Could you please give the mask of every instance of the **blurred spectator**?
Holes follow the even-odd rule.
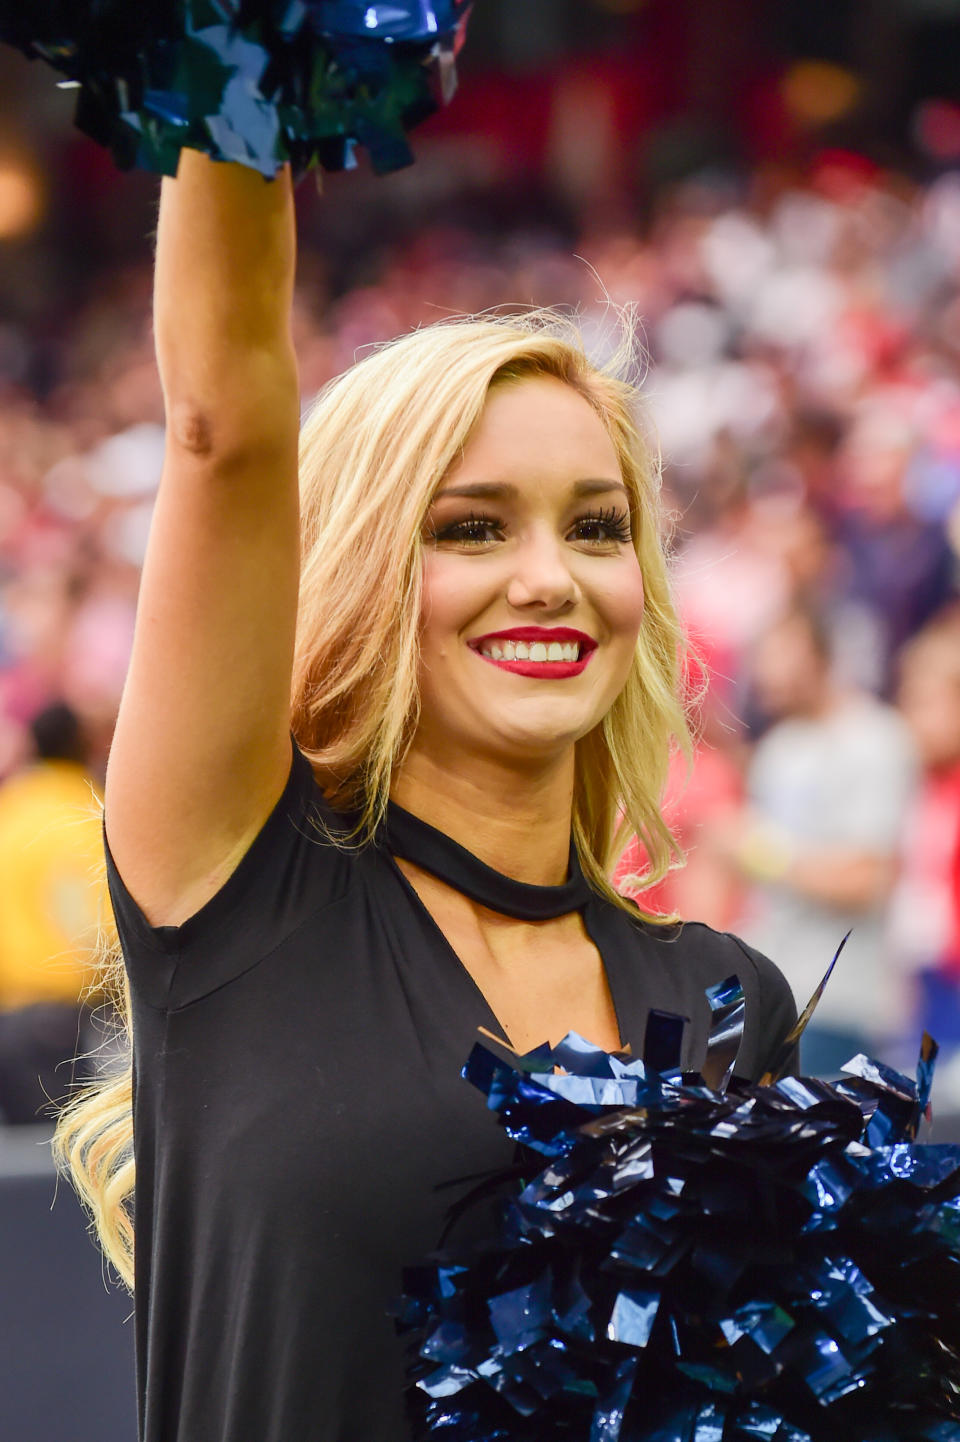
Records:
[[[70,1080],[59,1067],[88,1041],[80,997],[90,973],[99,931],[107,917],[99,806],[85,766],[85,744],[76,716],[60,703],[41,711],[30,724],[36,756],[0,787],[0,1117],[11,1123],[36,1123],[46,1100],[64,1095]]]
[[[771,548],[766,529],[742,477],[726,486],[715,484],[708,489],[704,504],[714,507],[714,515],[686,541],[677,559],[674,575],[677,600],[686,627],[708,648],[719,672],[736,678],[742,656],[789,601],[788,577],[781,557]]]
[[[792,418],[791,429],[783,449],[783,463],[796,478],[806,504],[827,523],[836,519],[839,501],[839,483],[837,459],[844,431],[843,423],[836,414],[826,409],[800,406]]]
[[[907,485],[909,468],[918,451],[919,439],[911,424],[878,398],[856,422],[845,445],[845,489],[849,505],[841,532],[849,563],[849,596],[860,603],[876,621],[877,688],[886,692],[892,683],[895,652],[957,592],[957,561],[943,521],[916,514],[909,504]]]
[[[904,836],[903,863],[893,910],[893,940],[906,964],[919,972],[919,1021],[947,1051],[960,1050],[960,613],[954,612],[930,624],[906,648],[901,658],[899,706],[915,738],[923,768],[921,785],[910,812]]]
[[[853,932],[804,1040],[804,1068],[812,1074],[833,1075],[853,1053],[881,1049],[890,1029],[905,1020],[903,976],[893,964],[885,942],[886,903],[896,874],[900,838],[916,772],[915,753],[905,724],[892,708],[840,682],[833,673],[827,636],[813,613],[795,610],[770,627],[754,650],[752,679],[758,699],[773,723],[757,744],[747,772],[748,811],[721,841],[731,861],[752,885],[745,915],[739,926],[745,938],[779,961],[802,1008],[809,999],[846,931]]]

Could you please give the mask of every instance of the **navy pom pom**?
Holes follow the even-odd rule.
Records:
[[[239,161],[272,178],[287,160],[298,172],[318,163],[330,171],[352,166],[357,144],[366,147],[378,172],[396,169],[412,160],[406,132],[450,96],[455,82],[453,58],[464,36],[470,0],[392,0],[388,3],[361,3],[357,0],[117,0],[35,0],[28,6],[0,0],[0,38],[34,57],[41,56],[78,87],[77,126],[110,149],[118,165],[174,174],[182,147],[196,148],[218,159]]]
[[[960,1147],[916,1144],[916,1131],[929,1096],[936,1046],[925,1036],[916,1082],[860,1055],[837,1083],[787,1076],[759,1085],[728,1079],[743,1015],[734,979],[713,990],[714,1031],[704,1068],[711,1081],[596,1050],[576,1035],[507,1064],[481,1044],[463,1070],[522,1149],[526,1165],[520,1189],[508,1178],[500,1233],[479,1247],[442,1253],[407,1274],[398,1316],[413,1340],[411,1408],[415,1438],[465,1442],[909,1442],[960,1440]],[[671,1031],[657,1013],[651,1038],[662,1055]]]

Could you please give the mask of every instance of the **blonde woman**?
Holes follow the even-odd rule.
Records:
[[[756,1077],[795,1018],[788,987],[772,964],[731,937],[652,921],[611,889],[610,870],[629,836],[639,835],[656,878],[668,867],[672,844],[658,807],[670,746],[686,736],[676,691],[679,636],[659,544],[655,463],[634,428],[630,387],[588,364],[572,327],[543,318],[452,323],[422,330],[376,352],[330,386],[307,418],[299,444],[297,375],[289,326],[295,243],[290,184],[184,152],[177,180],[164,180],[156,260],[156,346],[168,414],[167,455],[143,577],[135,646],[110,760],[104,807],[111,889],[127,969],[133,1088],[117,1079],[64,1117],[59,1143],[96,1215],[106,1251],[135,1289],[142,1442],[397,1442],[404,1436],[401,1351],[386,1309],[401,1287],[401,1267],[431,1250],[465,1179],[511,1160],[512,1148],[458,1072],[483,1026],[522,1050],[575,1029],[603,1047],[641,1049],[651,1006],[687,1015],[686,1058],[701,1057],[709,1018],[703,988],[737,971],[748,993],[742,1070]]]

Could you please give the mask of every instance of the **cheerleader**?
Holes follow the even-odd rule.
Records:
[[[658,804],[672,746],[687,743],[678,685],[679,633],[659,537],[657,464],[635,421],[636,396],[616,369],[590,363],[574,324],[550,313],[441,322],[377,349],[324,390],[302,424],[290,320],[296,245],[291,183],[184,151],[176,178],[164,179],[156,256],[155,337],[167,417],[167,452],[142,579],[134,647],[105,782],[108,874],[125,967],[131,1068],[73,1104],[60,1121],[59,1145],[96,1216],[104,1249],[135,1293],[140,1442],[397,1442],[405,1435],[402,1356],[388,1312],[406,1265],[435,1247],[448,1208],[478,1173],[510,1163],[511,1148],[459,1071],[482,1027],[520,1051],[575,1030],[605,1048],[641,1050],[651,1007],[685,1015],[684,1060],[699,1063],[710,1025],[704,989],[736,971],[747,995],[739,1070],[758,1079],[796,1018],[789,988],[773,964],[732,936],[646,914],[609,880],[628,841],[639,838],[653,883],[675,854]]]

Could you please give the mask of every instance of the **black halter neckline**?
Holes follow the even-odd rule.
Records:
[[[581,909],[594,894],[581,870],[574,846],[571,841],[568,880],[560,886],[541,886],[518,881],[494,869],[442,832],[391,802],[388,807],[381,835],[382,843],[394,856],[412,862],[490,910],[522,920],[533,921],[552,919]]]

